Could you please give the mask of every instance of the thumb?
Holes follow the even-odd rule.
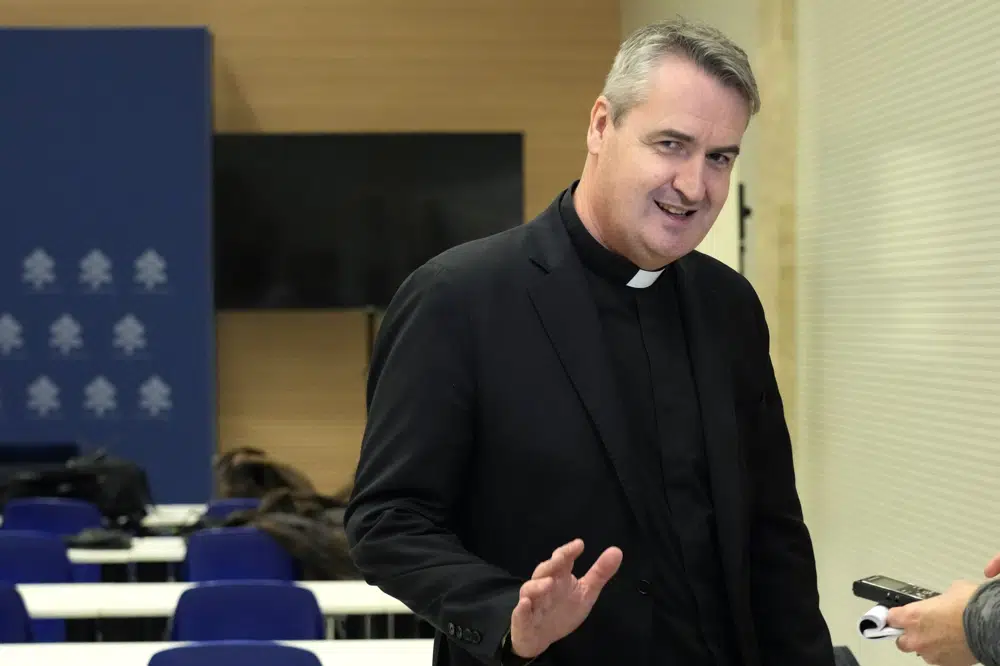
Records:
[[[617,573],[623,558],[623,552],[618,547],[610,547],[604,551],[580,581],[580,583],[584,590],[585,599],[590,603],[594,603],[606,584]]]
[[[985,575],[990,578],[997,577],[995,576],[1000,575],[1000,553],[998,553],[988,564],[985,569]]]
[[[894,607],[889,609],[886,619],[886,626],[907,630],[919,625],[921,610],[925,602],[914,602],[902,606]]]

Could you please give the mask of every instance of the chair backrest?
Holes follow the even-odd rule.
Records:
[[[233,512],[246,510],[255,509],[259,506],[260,502],[259,498],[225,498],[210,501],[207,506],[204,516],[211,519],[223,519]]]
[[[85,529],[102,527],[104,518],[96,505],[85,501],[67,498],[25,497],[10,499],[3,510],[3,529],[42,531],[63,536],[75,535]]]
[[[0,643],[25,643],[32,642],[33,637],[29,615],[26,610],[22,598],[14,585],[10,583],[0,582]]]
[[[848,646],[835,646],[834,650],[835,662],[836,666],[861,666]]]
[[[240,580],[295,580],[297,571],[295,560],[282,546],[269,535],[253,527],[225,527],[204,529],[189,535],[187,543],[186,574],[189,581]]]
[[[74,573],[66,551],[66,547],[59,536],[47,533],[4,529],[0,531],[0,582],[9,584],[26,583],[68,583],[74,581]],[[35,642],[60,642],[65,640],[65,623],[62,619],[32,620],[32,629]]]
[[[261,641],[220,641],[209,643],[197,643],[169,648],[155,653],[148,662],[148,666],[218,666],[222,665],[247,666],[321,666],[321,662],[315,654],[302,648]]]
[[[5,529],[0,531],[0,581],[11,583],[64,583],[73,581],[72,571],[66,548],[61,538],[56,535],[42,532]]]
[[[182,641],[256,640],[321,640],[325,634],[324,618],[313,593],[308,589],[291,583],[278,581],[228,581],[202,583],[184,591],[179,598],[171,626],[171,640]]]

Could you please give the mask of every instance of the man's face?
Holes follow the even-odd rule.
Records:
[[[595,157],[595,213],[602,242],[644,269],[657,269],[689,253],[704,239],[726,201],[732,167],[749,120],[748,104],[738,92],[725,86],[686,59],[667,56],[651,74],[646,100],[633,108],[614,127],[606,101],[600,98],[592,111],[587,148]]]

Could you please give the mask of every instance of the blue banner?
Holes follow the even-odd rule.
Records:
[[[211,41],[206,29],[0,29],[0,273],[0,442],[78,441],[86,451],[104,447],[147,468],[155,502],[204,502],[210,495],[210,459],[216,448],[215,343],[211,267]]]

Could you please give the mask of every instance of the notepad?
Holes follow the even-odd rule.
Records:
[[[878,640],[893,639],[903,634],[903,630],[898,628],[887,626],[887,618],[889,609],[882,605],[876,605],[861,617],[859,621],[858,628],[860,635],[865,638],[871,640]]]

